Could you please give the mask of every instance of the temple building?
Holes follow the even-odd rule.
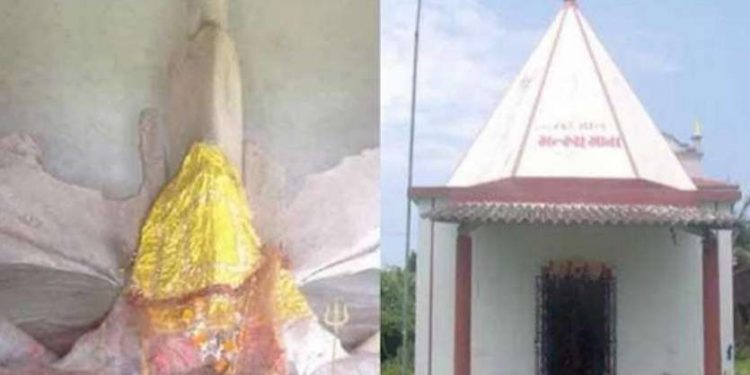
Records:
[[[564,5],[483,130],[479,133],[445,186],[415,187],[410,193],[420,212],[416,307],[416,374],[499,375],[623,374],[628,375],[696,374],[711,375],[733,374],[732,247],[733,204],[741,198],[738,187],[702,176],[699,125],[690,145],[660,132],[574,2],[569,0]]]

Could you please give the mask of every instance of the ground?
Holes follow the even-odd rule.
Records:
[[[735,360],[735,375],[750,375],[750,350],[743,348],[739,348]]]
[[[750,375],[750,358],[745,358],[743,359],[737,359],[735,363],[735,374],[738,375]]]

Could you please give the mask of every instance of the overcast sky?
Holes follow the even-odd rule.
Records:
[[[708,176],[741,184],[745,192],[750,191],[750,68],[750,2],[739,0],[716,1],[700,0],[578,0],[581,9],[659,127],[683,140],[688,140],[695,118],[704,122],[705,172]],[[424,6],[420,53],[415,170],[415,185],[440,185],[446,183],[459,158],[482,127],[563,3],[559,0],[423,0]],[[404,251],[406,167],[415,0],[381,0],[381,107],[382,111],[381,142],[382,251],[384,265],[402,264]]]

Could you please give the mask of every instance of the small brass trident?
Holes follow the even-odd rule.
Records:
[[[331,367],[331,374],[335,375],[336,342],[340,329],[348,323],[349,317],[348,306],[340,301],[337,297],[334,302],[326,306],[324,317],[324,322],[333,329],[334,334]]]

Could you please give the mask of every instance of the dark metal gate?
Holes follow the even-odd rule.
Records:
[[[616,332],[615,279],[611,269],[602,264],[563,262],[550,264],[542,268],[541,274],[537,278],[536,316],[537,324],[536,341],[537,375],[616,375]]]

